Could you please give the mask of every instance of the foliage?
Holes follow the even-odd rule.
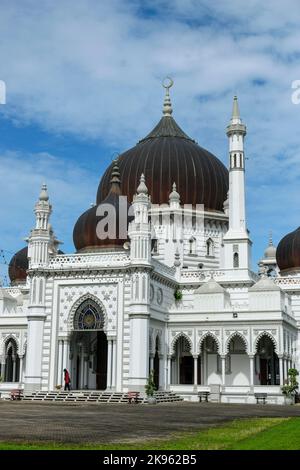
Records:
[[[3,378],[0,374],[0,383],[3,382]]]
[[[282,393],[287,396],[293,396],[297,394],[298,384],[296,378],[299,374],[298,370],[294,368],[290,368],[288,371],[289,383],[285,385],[280,389],[282,389]]]
[[[149,375],[146,386],[145,387],[145,391],[148,397],[149,396],[153,396],[155,391],[156,391],[156,386],[154,380],[154,371],[152,370]]]
[[[176,289],[174,293],[175,300],[177,301],[182,300],[183,295],[181,290],[177,289]]]

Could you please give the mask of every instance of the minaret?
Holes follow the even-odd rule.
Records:
[[[29,268],[39,267],[48,265],[49,247],[51,239],[49,220],[52,210],[52,208],[49,202],[49,198],[46,184],[43,184],[41,190],[39,197],[34,210],[36,218],[35,228],[31,232],[29,239],[28,258],[29,256]]]
[[[43,269],[48,266],[49,250],[53,235],[49,221],[51,210],[46,184],[43,184],[38,201],[35,206],[35,210],[36,220],[35,227],[30,234],[28,248],[29,265],[30,287],[30,292],[27,319],[28,323],[27,336],[27,343],[25,381],[25,392],[28,393],[41,389],[42,383],[42,353],[44,324],[46,317],[46,303],[45,299],[46,283],[46,276]]]
[[[128,233],[130,240],[130,253],[132,269],[131,280],[131,298],[129,318],[130,320],[130,360],[129,383],[129,390],[136,390],[144,392],[149,372],[149,321],[150,313],[149,309],[151,261],[151,228],[148,220],[150,205],[150,201],[144,175],[142,174],[140,179],[140,183],[137,189],[137,193],[133,199],[134,220],[130,223]]]
[[[223,238],[225,251],[225,268],[245,268],[250,269],[251,259],[251,247],[252,243],[249,237],[246,222],[245,197],[245,166],[244,143],[244,138],[246,134],[246,127],[241,121],[238,100],[236,96],[234,98],[232,116],[226,132],[229,140],[229,229]]]
[[[132,203],[134,215],[134,220],[130,223],[128,233],[131,243],[131,259],[133,263],[149,263],[151,258],[151,231],[149,221],[149,210],[151,205],[147,187],[145,183],[145,178],[143,173],[140,179],[140,183],[137,189],[137,192],[133,199]]]

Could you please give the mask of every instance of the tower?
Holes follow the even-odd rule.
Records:
[[[246,220],[245,197],[245,166],[244,143],[244,138],[246,134],[246,127],[241,121],[238,100],[236,96],[234,98],[232,116],[226,132],[229,140],[229,228],[223,239],[224,245],[224,264],[226,269],[237,268],[250,269],[251,261],[251,242],[247,228]]]
[[[146,384],[149,373],[149,321],[150,313],[149,309],[151,258],[151,228],[148,220],[150,204],[150,199],[145,181],[143,173],[140,179],[140,183],[137,189],[137,193],[133,199],[134,220],[130,223],[128,234],[131,241],[130,246],[130,250],[132,270],[132,277],[131,300],[129,317],[130,321],[130,358],[129,389],[143,391]]]
[[[34,210],[36,218],[35,228],[31,232],[29,239],[28,251],[30,283],[30,297],[27,318],[28,322],[27,345],[27,354],[25,380],[25,389],[26,393],[41,389],[42,384],[42,352],[44,325],[46,314],[45,296],[46,280],[44,269],[48,265],[49,251],[49,247],[52,241],[51,228],[49,224],[49,219],[51,212],[51,207],[46,186],[44,183]]]

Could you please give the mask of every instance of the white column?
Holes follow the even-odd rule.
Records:
[[[65,339],[63,343],[63,362],[62,369],[67,369],[70,373],[69,367],[70,369],[69,360],[69,355],[70,343],[68,339]]]
[[[5,372],[6,363],[5,356],[3,356],[1,362],[1,376],[3,380],[4,383],[5,381],[5,374],[6,370]]]
[[[80,361],[80,388],[83,389],[84,387],[84,354],[84,349],[83,344],[81,348]]]
[[[63,371],[62,367],[63,353],[63,342],[62,340],[58,340],[58,354],[57,373],[57,385],[63,385]]]
[[[150,372],[153,371],[154,371],[154,357],[152,353],[150,356]]]
[[[23,381],[23,357],[24,357],[23,355],[19,355],[19,361],[20,359],[19,366],[19,382],[22,383]]]
[[[197,390],[198,380],[198,355],[195,355],[193,356],[194,360],[194,389]]]
[[[280,381],[280,385],[283,386],[284,380],[284,371],[283,360],[282,356],[279,356],[279,369]]]
[[[146,383],[149,376],[149,321],[148,306],[143,306],[131,305],[131,309],[136,311],[130,312],[130,335],[131,339],[130,348],[130,365],[129,386],[129,390],[144,392]],[[138,313],[137,309],[144,310],[144,313]]]
[[[166,387],[165,377],[164,370],[164,365],[165,363],[163,354],[159,354],[159,388],[160,390],[164,390]]]
[[[112,372],[111,368],[112,370],[112,343],[111,339],[108,339],[108,345],[107,364],[107,389],[111,389],[112,382],[111,380]]]
[[[172,356],[168,355],[167,360],[167,388],[170,389],[171,381],[171,362]]]
[[[116,350],[117,352],[116,343],[116,339],[115,339],[113,340],[112,341],[112,376],[111,385],[112,389],[116,390],[116,364],[117,366],[116,357]]]
[[[84,356],[84,388],[87,389],[89,388],[89,356],[90,355],[86,354]]]
[[[250,365],[250,386],[253,387],[254,383],[254,356],[250,355],[249,357]]]
[[[46,317],[44,313],[44,307],[38,306],[40,307],[31,306],[29,309],[29,313],[27,317],[28,321],[28,326],[27,330],[28,334],[27,339],[26,364],[25,379],[25,390],[27,394],[41,389],[42,377],[42,358],[43,336],[44,322]]]
[[[15,382],[16,382],[16,356],[13,355],[12,357],[13,367],[12,381]]]
[[[203,385],[207,385],[208,378],[207,375],[207,353],[204,347],[203,349],[202,359],[203,373]]]
[[[226,361],[225,363],[226,359],[226,356],[221,356],[222,372],[222,386],[225,387],[226,383]]]

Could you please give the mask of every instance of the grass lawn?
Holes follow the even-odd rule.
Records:
[[[300,450],[300,418],[257,418],[255,419],[242,419],[208,429],[195,432],[177,434],[170,438],[158,441],[152,440],[141,442],[105,444],[86,444],[80,445],[76,444],[52,443],[31,443],[27,442],[19,443],[0,442],[0,450],[216,450],[220,449],[243,450]]]

